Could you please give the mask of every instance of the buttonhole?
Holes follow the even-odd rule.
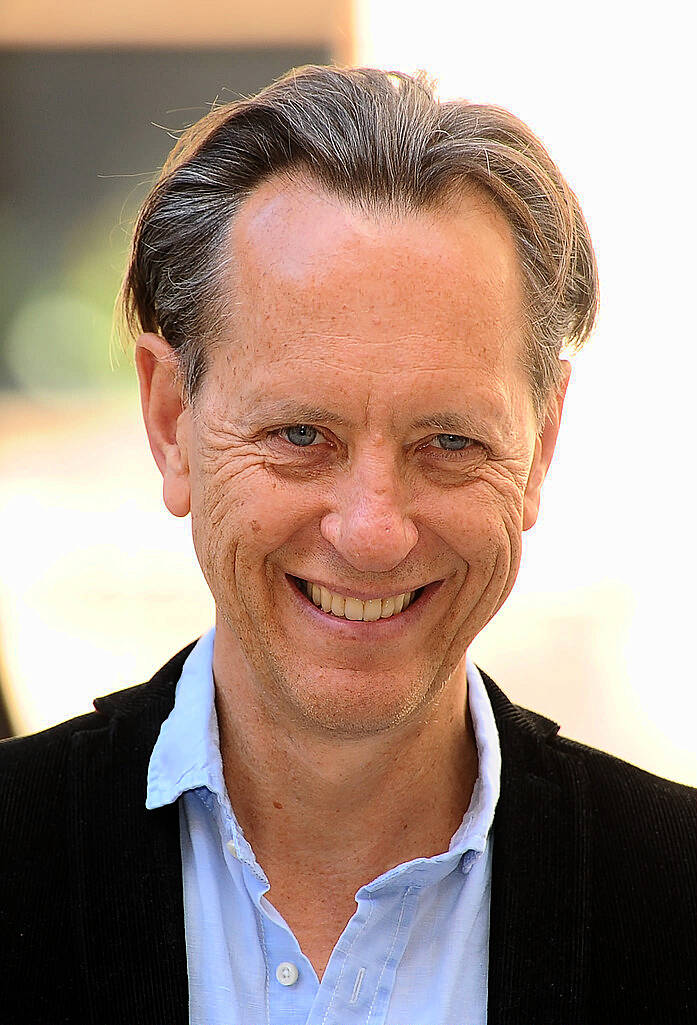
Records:
[[[350,1004],[354,1004],[357,1002],[361,986],[365,975],[366,969],[362,966],[358,971],[352,993],[350,999]]]

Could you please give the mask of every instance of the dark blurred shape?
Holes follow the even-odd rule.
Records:
[[[3,694],[2,680],[0,677],[0,741],[15,735],[15,730],[11,723],[8,711]]]
[[[314,46],[264,49],[212,50],[0,50],[0,136],[3,140],[3,159],[0,163],[0,274],[0,389],[70,389],[119,383],[109,366],[108,345],[111,314],[128,247],[130,225],[154,175],[174,142],[164,127],[174,133],[206,112],[213,101],[226,102],[257,90],[293,66],[330,60],[328,52]]]

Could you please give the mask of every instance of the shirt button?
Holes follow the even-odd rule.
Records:
[[[229,840],[226,845],[228,850],[236,859],[237,853],[234,840]]]
[[[276,969],[276,978],[283,986],[291,986],[297,981],[299,973],[297,966],[290,962],[281,962]]]

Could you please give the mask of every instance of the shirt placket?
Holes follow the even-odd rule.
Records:
[[[332,954],[307,1021],[307,1025],[384,1025],[398,967],[408,941],[418,901],[419,887],[413,885],[381,891],[365,888],[365,895],[358,898],[358,908],[342,934]]]
[[[228,851],[242,866],[244,884],[254,907],[257,924],[257,931],[266,969],[265,990],[266,1025],[305,1025],[319,986],[317,977],[309,961],[302,952],[294,934],[277,910],[264,896],[270,884],[234,821],[227,824],[229,839],[226,845]],[[244,1025],[258,1025],[255,1021]]]
[[[263,900],[257,906],[259,921],[259,934],[267,967],[267,999],[268,1025],[306,1025],[319,988],[317,977],[309,961],[302,952],[294,935],[282,919],[276,920],[276,911]]]

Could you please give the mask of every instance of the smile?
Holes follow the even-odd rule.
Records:
[[[364,600],[335,593],[323,586],[296,577],[294,578],[299,589],[322,611],[337,617],[352,621],[375,622],[379,620],[392,618],[404,612],[415,598],[419,596],[423,588],[384,598],[376,598]]]

